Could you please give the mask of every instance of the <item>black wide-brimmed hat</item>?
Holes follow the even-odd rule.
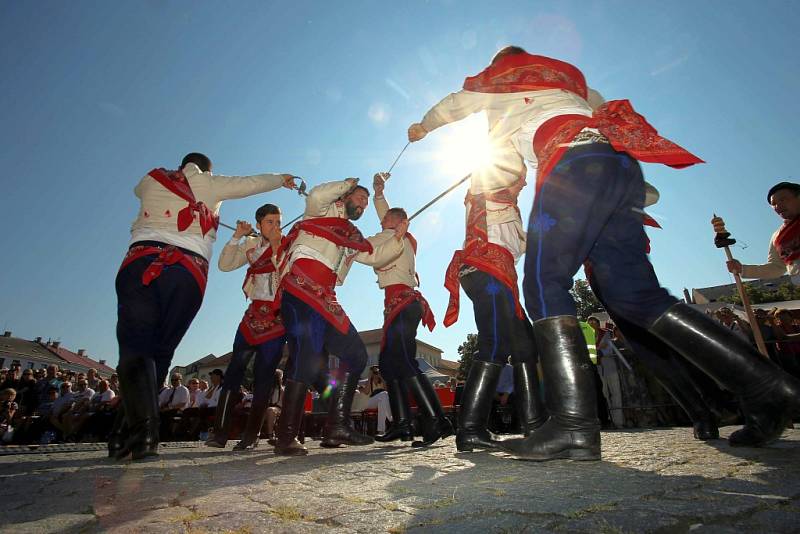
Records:
[[[767,197],[767,202],[771,204],[771,197],[776,191],[786,189],[793,191],[796,194],[800,194],[800,184],[789,182],[780,182],[772,187],[768,192]]]

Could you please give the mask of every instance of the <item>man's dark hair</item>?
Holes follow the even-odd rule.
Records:
[[[780,182],[772,187],[768,192],[767,197],[767,202],[771,204],[771,198],[773,194],[780,190],[788,190],[793,191],[795,195],[800,196],[800,184],[789,182]]]
[[[255,216],[257,223],[260,223],[263,218],[267,215],[281,214],[281,211],[279,207],[273,204],[266,204],[259,207],[256,211]]]
[[[186,164],[190,163],[194,163],[199,167],[201,171],[205,172],[209,172],[212,167],[212,163],[209,157],[201,153],[190,153],[183,157],[181,164],[182,169]]]
[[[395,207],[388,210],[387,209],[386,216],[397,216],[403,220],[408,219],[408,214],[403,208]]]
[[[494,65],[498,61],[503,58],[510,55],[524,54],[528,53],[523,48],[516,46],[506,46],[496,53],[492,59],[491,64]]]
[[[350,192],[348,192],[346,196],[348,196],[354,193],[359,189],[364,191],[369,198],[370,194],[369,190],[365,187],[360,185],[356,185]]]

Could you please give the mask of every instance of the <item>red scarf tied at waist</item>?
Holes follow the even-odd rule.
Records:
[[[208,262],[203,258],[185,253],[176,247],[169,245],[162,247],[140,245],[131,247],[128,251],[120,267],[120,271],[137,259],[147,256],[158,255],[142,274],[142,284],[148,287],[151,282],[160,276],[165,266],[172,265],[179,263],[189,271],[195,279],[202,295],[204,292],[207,284]]]
[[[444,326],[448,327],[456,322],[459,314],[460,298],[459,271],[462,265],[469,265],[496,278],[512,292],[515,303],[515,313],[521,319],[525,317],[519,300],[518,281],[513,255],[502,246],[488,242],[488,232],[486,218],[486,201],[513,204],[516,208],[516,201],[507,189],[477,195],[467,194],[466,202],[471,205],[467,224],[464,250],[456,250],[446,271],[444,286],[450,294],[448,305],[443,322]]]
[[[790,265],[800,257],[800,217],[783,224],[775,238],[773,243],[780,257],[786,265]]]
[[[278,301],[271,301],[253,300],[245,312],[238,329],[249,344],[253,346],[259,345],[266,342],[284,335],[285,331],[279,312],[280,308]]]
[[[420,292],[404,284],[395,284],[385,287],[384,314],[383,335],[381,345],[381,350],[385,349],[386,339],[386,333],[390,325],[405,308],[414,302],[419,302],[422,307],[422,324],[432,332],[436,324],[434,315],[427,301]]]
[[[340,332],[345,334],[349,331],[350,320],[337,300],[335,290],[336,276],[334,272],[319,261],[302,258],[293,263],[290,271],[282,279],[280,289],[289,293],[306,303],[317,312]]]
[[[664,164],[677,169],[704,162],[678,145],[659,135],[655,128],[648,123],[644,117],[636,112],[628,100],[615,100],[607,102],[595,110],[592,117],[573,114],[557,116],[547,121],[538,128],[533,141],[533,148],[539,163],[537,174],[537,192],[546,178],[569,148],[569,144],[583,128],[595,128],[607,138],[613,148],[620,152],[625,152],[639,161]]]
[[[212,229],[217,230],[219,223],[219,217],[202,202],[197,202],[189,183],[181,170],[170,171],[160,168],[151,170],[148,174],[164,187],[182,199],[188,202],[188,206],[179,211],[177,219],[177,227],[179,231],[184,231],[191,225],[195,218],[194,212],[197,214],[203,237]]]

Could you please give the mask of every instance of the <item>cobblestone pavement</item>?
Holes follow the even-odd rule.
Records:
[[[413,450],[406,444],[377,444],[364,448],[320,449],[318,442],[309,442],[310,454],[304,458],[276,457],[269,447],[247,454],[192,445],[164,447],[156,460],[135,463],[110,461],[101,450],[0,455],[1,532],[236,532],[432,532],[714,532],[800,532],[800,430],[788,430],[782,440],[765,449],[730,448],[725,441],[694,442],[689,428],[603,433],[603,461],[579,463],[561,461],[538,463],[514,461],[500,453],[456,453],[453,438],[427,450]],[[735,428],[727,426],[722,432],[725,437]]]

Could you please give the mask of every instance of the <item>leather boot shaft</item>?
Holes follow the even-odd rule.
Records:
[[[137,358],[132,357],[122,360],[117,367],[125,413],[128,424],[128,437],[123,448],[118,451],[116,458],[121,459],[131,454],[133,461],[158,454],[159,434],[159,414],[156,383],[156,365],[152,358],[141,357]]]
[[[421,374],[417,374],[407,380],[410,389],[416,399],[419,412],[423,417],[423,439],[412,443],[413,447],[426,447],[437,441],[453,434],[452,425],[445,415],[435,390],[427,377]]]
[[[212,447],[224,448],[229,437],[233,422],[233,410],[235,406],[239,401],[239,394],[229,390],[223,387],[215,411],[215,418],[213,430],[213,436],[206,441],[205,444]]]
[[[456,437],[456,446],[459,451],[471,451],[475,448],[496,448],[499,444],[487,428],[488,422],[492,407],[492,403],[503,366],[499,364],[477,360],[472,363],[462,394]]]
[[[283,397],[281,413],[277,423],[275,453],[281,455],[299,456],[307,454],[307,450],[297,439],[302,423],[305,407],[305,401],[308,389],[307,384],[289,379],[286,383]]]
[[[540,393],[538,373],[534,362],[521,362],[513,364],[515,406],[522,434],[527,437],[530,432],[539,427],[548,419]]]
[[[386,381],[393,422],[389,430],[382,435],[375,436],[375,440],[379,442],[388,442],[397,440],[408,441],[413,440],[413,434],[411,423],[410,408],[408,402],[408,393],[405,386],[404,381],[397,379]]]
[[[327,447],[337,447],[341,445],[369,445],[374,441],[371,437],[358,433],[352,428],[350,415],[353,399],[359,378],[355,373],[345,373],[341,380],[335,389],[331,401],[331,405],[320,446]]]

